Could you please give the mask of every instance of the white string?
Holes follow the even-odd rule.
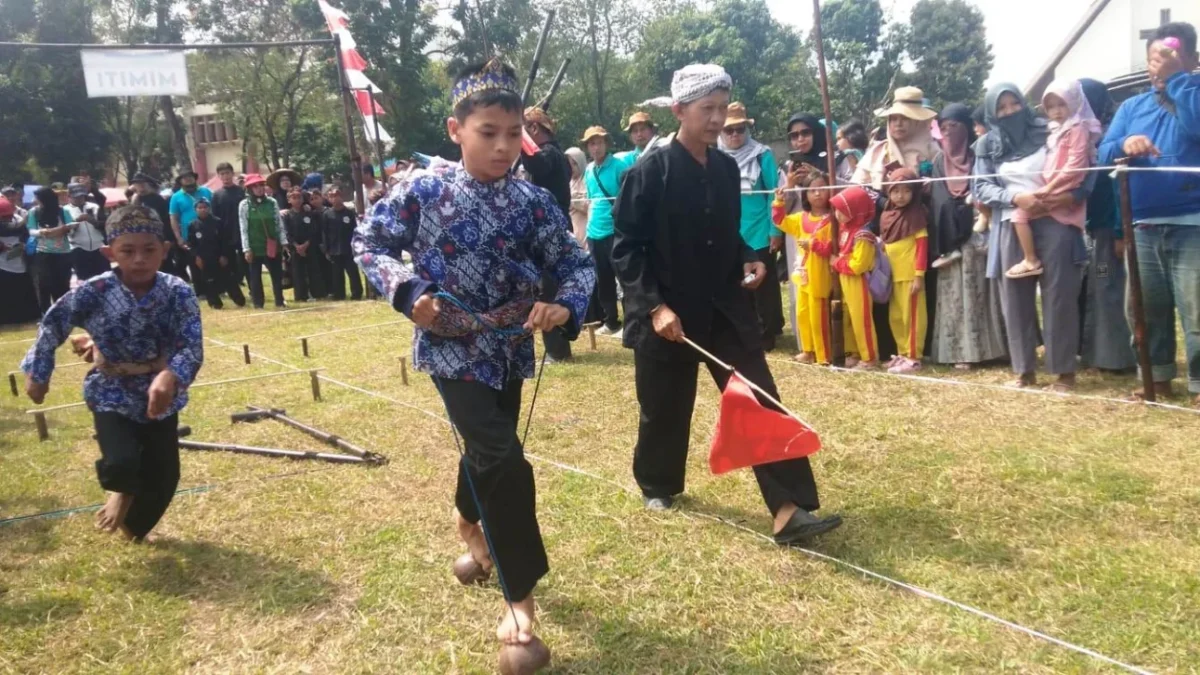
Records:
[[[931,177],[897,181],[885,181],[878,184],[878,188],[873,184],[839,184],[831,187],[842,188],[858,186],[878,189],[889,186],[914,184],[925,185],[933,183],[963,180],[972,180],[988,178],[1008,178],[1020,176],[1041,176],[1049,173],[1058,174],[1101,172],[1109,172],[1115,175],[1121,172],[1157,172],[1200,173],[1200,167],[1137,167],[1110,165],[1111,166],[1092,167],[1073,169],[1061,169],[1048,172],[1043,171],[983,174],[974,174],[956,177]],[[781,188],[783,193],[800,193],[809,191],[830,189],[830,185],[825,187],[807,187]],[[572,198],[572,203],[607,201],[615,201],[616,197]],[[776,195],[778,190],[751,190],[739,192],[743,195]]]
[[[792,548],[811,557],[845,567],[865,576],[912,593],[920,597],[947,605],[1016,631],[1140,675],[1154,675],[1149,671],[1117,660],[1095,651],[1018,624],[985,611],[823,553],[804,548],[793,546]],[[635,496],[640,494],[635,488],[579,468],[526,452],[527,458],[567,472],[588,477]],[[319,376],[321,380],[376,398],[418,411],[443,423],[450,424],[449,420],[438,414],[389,396],[344,383],[324,376]],[[773,538],[736,522],[702,512],[677,509],[684,517],[708,519],[747,533],[775,545]],[[261,355],[254,355],[258,358],[300,371],[305,370]],[[216,344],[234,349],[240,349],[235,345],[230,345],[211,338],[206,338]]]

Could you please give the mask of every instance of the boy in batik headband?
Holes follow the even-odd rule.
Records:
[[[699,353],[683,341],[685,335],[778,399],[778,393],[766,361],[751,292],[765,280],[767,268],[740,235],[741,175],[736,160],[714,147],[727,119],[732,79],[717,65],[691,65],[675,73],[672,84],[672,111],[680,123],[679,132],[669,146],[648,151],[627,174],[614,207],[615,236],[613,261],[625,292],[625,346],[634,349],[636,391],[641,409],[633,471],[649,510],[671,509],[674,497],[683,492],[692,414],[696,395]],[[811,513],[819,508],[816,485],[807,457],[755,466],[753,470],[773,522],[774,539],[780,545],[798,544],[840,525],[840,517],[818,518]],[[706,364],[718,387],[723,390],[732,375],[713,363]]]
[[[158,271],[168,249],[164,242],[164,225],[154,211],[144,206],[126,206],[113,211],[106,223],[107,245],[100,250],[117,268],[90,279],[58,300],[44,316],[35,342],[22,362],[28,396],[39,405],[44,400],[55,365],[55,352],[76,326],[88,332],[72,338],[72,347],[94,366],[84,379],[84,398],[92,414],[101,457],[95,464],[101,486],[111,494],[97,516],[97,526],[108,532],[120,531],[130,540],[143,541],[165,513],[179,482],[178,413],[187,403],[187,392],[203,362],[201,321],[197,297],[186,281]]]
[[[487,578],[496,564],[510,601],[496,635],[508,646],[533,642],[534,586],[549,568],[536,516],[534,478],[517,432],[523,378],[534,376],[534,331],[564,330],[570,339],[576,337],[596,278],[592,263],[574,239],[564,213],[548,191],[512,177],[510,170],[521,151],[523,116],[518,84],[511,68],[497,60],[465,69],[452,89],[453,116],[447,120],[448,136],[462,148],[463,163],[434,171],[419,171],[402,181],[364,217],[353,241],[354,251],[371,284],[416,324],[413,358],[415,368],[430,375],[465,446],[455,497],[457,528],[469,551],[454,567],[464,584]],[[560,286],[552,302],[537,302],[542,273],[551,274]],[[402,251],[411,254],[412,268],[400,261]]]

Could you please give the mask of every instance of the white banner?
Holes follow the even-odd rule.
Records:
[[[127,96],[188,95],[189,90],[185,56],[182,51],[152,50],[95,50],[83,49],[80,54],[89,98]]]

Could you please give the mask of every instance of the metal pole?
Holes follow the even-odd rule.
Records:
[[[380,126],[378,120],[378,115],[375,94],[373,87],[368,87],[368,91],[370,102],[374,131],[374,142],[376,153],[376,166],[377,180],[382,174],[382,168],[384,160],[382,142],[380,136]]]
[[[333,38],[337,61],[339,83],[343,105],[344,121],[346,140],[351,162],[351,178],[353,182],[356,208],[359,215],[365,214],[365,203],[362,189],[361,170],[362,159],[358,151],[354,133],[351,112],[351,94],[345,70],[344,58],[342,54],[340,36],[335,34]]]
[[[831,187],[837,174],[832,127],[830,122],[832,118],[822,34],[820,6],[820,0],[813,0],[814,20],[813,33],[817,54],[820,88],[825,119],[825,129],[829,179]],[[829,319],[830,351],[831,364],[838,366],[844,365],[843,301],[840,285],[836,271],[831,270],[834,280],[831,291]],[[840,245],[839,225],[835,214],[831,221],[832,243],[836,250]]]
[[[1143,399],[1148,402],[1155,402],[1156,396],[1148,343],[1143,295],[1133,221],[1130,192],[1129,175],[1128,171],[1118,171],[1118,181],[1120,190],[1120,204],[1128,281],[1128,293],[1133,320],[1133,336],[1136,347],[1143,385]],[[1127,165],[1128,159],[1120,159],[1116,161],[1120,165]]]

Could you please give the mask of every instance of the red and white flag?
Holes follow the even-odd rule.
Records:
[[[380,106],[377,100],[374,103],[374,107],[372,110],[372,100],[369,92],[355,89],[354,94],[359,111],[363,116],[384,115],[385,111]]]
[[[815,431],[794,417],[764,407],[741,375],[735,372],[731,377],[722,395],[719,417],[710,452],[710,468],[713,474],[721,474],[737,469],[808,456],[821,449],[821,441]]]

